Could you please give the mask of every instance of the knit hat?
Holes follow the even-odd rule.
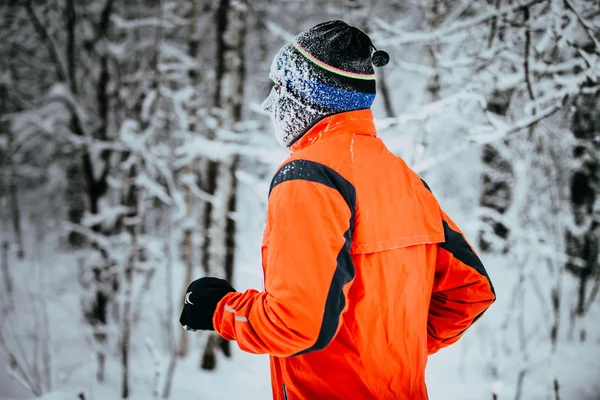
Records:
[[[371,108],[377,91],[373,66],[380,67],[385,66],[389,60],[389,55],[383,51],[378,51],[364,32],[341,21],[331,21],[319,24],[295,37],[291,42],[282,47],[274,58],[271,66],[270,78],[277,84],[263,104],[263,108],[270,113],[279,143],[286,147],[290,146],[318,121],[326,116],[342,112]]]
[[[370,108],[374,100],[376,91],[375,76],[373,65],[377,67],[385,66],[389,60],[389,55],[383,51],[377,51],[370,39],[364,32],[341,21],[337,20],[319,24],[297,36],[279,51],[271,71],[271,78],[276,82],[287,87],[298,99],[312,106],[328,111],[336,112]]]

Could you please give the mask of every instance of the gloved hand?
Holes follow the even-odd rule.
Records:
[[[181,325],[187,330],[193,331],[200,330],[214,330],[212,319],[218,303],[225,295],[231,292],[235,292],[235,289],[225,280],[213,277],[203,277],[192,282],[187,288],[182,313],[180,319]]]

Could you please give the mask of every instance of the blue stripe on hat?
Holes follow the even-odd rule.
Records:
[[[297,79],[293,81],[287,78],[286,86],[294,89],[307,101],[316,105],[338,111],[349,111],[361,109],[367,109],[371,107],[375,98],[375,94],[364,93],[355,91],[342,89],[333,87],[312,79],[307,79],[300,82]]]

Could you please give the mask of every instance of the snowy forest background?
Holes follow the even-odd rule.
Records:
[[[378,92],[374,111],[380,137],[427,181],[440,202],[479,251],[497,290],[498,301],[459,343],[431,357],[426,374],[431,399],[600,399],[600,266],[600,0],[420,0],[405,1],[343,0],[330,1],[162,0],[2,0],[0,10],[0,399],[93,399],[270,399],[268,357],[245,354],[209,333],[186,333],[177,323],[186,283],[207,274],[229,278],[238,290],[261,287],[260,246],[268,188],[272,174],[288,153],[274,141],[269,120],[258,107],[271,88],[268,71],[274,53],[295,34],[325,20],[342,19],[368,32],[376,46],[390,53],[391,63],[378,71]]]

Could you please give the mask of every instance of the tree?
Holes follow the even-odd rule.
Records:
[[[210,276],[217,276],[232,282],[235,256],[235,244],[236,226],[234,217],[237,201],[237,182],[236,173],[240,160],[239,154],[231,154],[218,161],[208,161],[205,183],[207,191],[212,195],[212,200],[206,203],[204,219],[203,267]],[[214,106],[218,112],[217,135],[220,130],[232,129],[235,123],[241,121],[245,79],[245,44],[247,9],[245,2],[240,1],[220,0],[216,12],[216,33],[217,41],[216,52]],[[226,356],[230,356],[230,347],[228,342],[215,335],[210,335],[200,364],[203,369],[211,370],[216,367],[215,347],[218,343]]]
[[[583,316],[589,309],[597,294],[600,283],[600,263],[598,249],[600,245],[600,222],[595,204],[600,190],[600,155],[597,134],[600,130],[600,92],[591,93],[582,93],[575,103],[575,111],[571,119],[571,130],[576,140],[576,144],[573,148],[573,157],[575,162],[570,180],[570,200],[572,219],[565,229],[565,238],[567,255],[571,258],[566,264],[566,269],[580,279],[577,303],[575,311],[577,315]],[[584,85],[585,88],[595,85],[591,80]],[[591,280],[594,285],[590,293],[588,287]]]

